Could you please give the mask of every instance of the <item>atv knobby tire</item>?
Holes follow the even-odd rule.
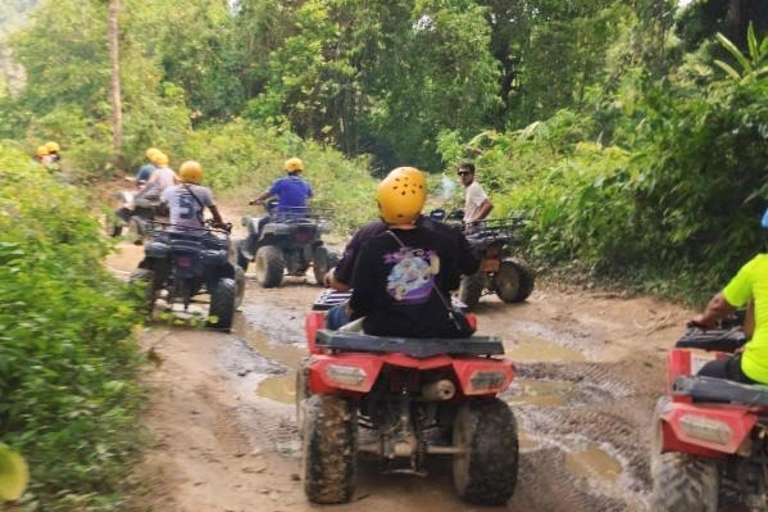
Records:
[[[246,285],[246,279],[245,272],[240,266],[235,266],[234,271],[235,269],[236,296],[235,305],[235,309],[239,309],[244,299]]]
[[[135,245],[142,245],[145,235],[143,226],[139,220],[135,217],[131,217],[128,222],[126,228],[128,231],[126,238],[129,242]]]
[[[209,317],[215,317],[214,321],[209,321],[209,325],[214,328],[230,331],[236,307],[237,293],[237,285],[234,279],[226,278],[222,278],[218,282],[215,288],[211,293],[211,300],[209,310]]]
[[[504,505],[513,494],[517,480],[519,451],[516,420],[508,405],[499,399],[476,399],[464,403],[460,406],[455,419],[453,434],[453,445],[465,451],[453,456],[453,478],[456,491],[460,497],[470,503],[480,505]]]
[[[307,401],[310,396],[308,377],[308,366],[309,358],[305,357],[300,362],[297,368],[295,385],[296,395],[296,414],[298,431],[301,439],[303,439],[306,428],[306,413]]]
[[[110,212],[106,214],[104,219],[105,231],[107,235],[112,238],[116,238],[121,236],[123,228],[123,222],[114,212]]]
[[[256,280],[262,287],[267,288],[278,287],[282,283],[285,267],[285,263],[282,250],[275,246],[267,245],[258,249],[255,256]]]
[[[306,427],[303,440],[303,453],[305,493],[309,501],[320,504],[336,504],[349,502],[354,494],[356,475],[356,458],[358,446],[358,430],[357,409],[353,402],[337,396],[329,395],[316,395],[306,400]]]
[[[242,252],[244,249],[246,244],[246,240],[241,240],[235,243],[236,261],[237,266],[241,268],[245,272],[247,272],[250,260],[245,257]]]
[[[132,272],[129,277],[129,283],[135,283],[139,282],[145,284],[144,299],[144,304],[147,314],[151,316],[154,308],[155,301],[155,297],[158,286],[155,282],[155,276],[154,272],[148,269],[140,268]]]
[[[480,271],[468,276],[462,276],[461,279],[458,295],[460,301],[470,309],[476,306],[478,303],[485,287],[486,279],[486,274]]]
[[[718,511],[719,487],[719,472],[716,460],[677,452],[661,453],[661,427],[660,416],[669,399],[668,397],[660,397],[653,415],[652,435],[651,472],[653,483],[653,489],[651,497],[651,511],[656,512],[714,512]]]
[[[507,303],[521,302],[527,299],[533,291],[535,278],[533,272],[523,260],[514,258],[502,261],[499,269],[494,278],[494,286],[497,296],[503,301]]]
[[[324,286],[323,282],[325,274],[332,268],[329,251],[324,245],[317,245],[313,251],[312,262],[313,272],[317,285]]]

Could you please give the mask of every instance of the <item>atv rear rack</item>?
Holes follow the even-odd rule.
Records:
[[[409,338],[374,336],[353,332],[321,330],[317,332],[316,345],[320,348],[331,350],[350,352],[399,353],[422,359],[440,355],[462,355],[481,356],[504,355],[504,348],[499,338],[494,336],[475,336],[468,338],[453,339],[447,338]]]

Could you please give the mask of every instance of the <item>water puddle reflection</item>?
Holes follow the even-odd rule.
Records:
[[[586,449],[565,454],[565,465],[569,470],[577,475],[590,479],[595,477],[603,480],[615,482],[622,473],[622,466],[619,461],[604,450],[595,445],[593,445]]]

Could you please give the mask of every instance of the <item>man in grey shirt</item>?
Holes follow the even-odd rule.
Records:
[[[168,187],[163,191],[161,199],[168,204],[170,212],[170,223],[173,230],[180,231],[199,231],[204,227],[204,211],[206,207],[210,209],[216,227],[223,228],[224,222],[216,206],[211,190],[198,184],[203,180],[202,166],[196,161],[188,161],[181,165],[179,173],[181,184]]]

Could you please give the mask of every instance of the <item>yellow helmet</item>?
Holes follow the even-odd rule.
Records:
[[[296,157],[285,160],[284,167],[287,172],[291,173],[304,170],[304,168],[302,160]]]
[[[427,192],[426,182],[423,173],[414,167],[399,167],[390,172],[388,176],[378,184],[376,195],[380,216],[385,223],[393,225],[413,224],[419,216],[426,200]]]
[[[181,181],[187,183],[200,184],[202,181],[204,173],[201,164],[195,161],[186,161],[181,166],[179,170],[179,177]]]
[[[46,142],[46,147],[49,153],[56,153],[60,151],[61,151],[61,149],[58,143],[51,141],[47,143]]]
[[[145,156],[148,160],[153,161],[154,161],[154,156],[162,152],[158,149],[153,147],[148,149],[145,152]]]
[[[41,145],[36,148],[36,156],[40,158],[41,158],[48,155],[49,153],[48,149],[46,145]]]
[[[159,152],[154,155],[154,159],[152,159],[152,163],[156,165],[157,166],[167,166],[169,163],[169,158],[165,153]]]

